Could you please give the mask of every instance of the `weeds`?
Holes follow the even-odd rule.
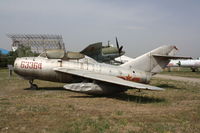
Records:
[[[167,90],[158,92],[152,91],[146,91],[138,92],[135,90],[130,90],[125,93],[106,97],[98,97],[66,91],[62,89],[63,84],[57,83],[47,82],[36,80],[36,82],[40,88],[39,90],[34,90],[28,89],[29,87],[28,81],[21,79],[14,74],[13,78],[8,80],[8,75],[6,70],[0,70],[0,116],[0,132],[30,132],[28,133],[37,132],[68,133],[93,132],[101,133],[108,132],[119,133],[123,132],[138,133],[164,133],[185,132],[183,133],[200,132],[200,84],[198,83],[180,82],[155,78],[151,79],[151,85],[159,86]]]

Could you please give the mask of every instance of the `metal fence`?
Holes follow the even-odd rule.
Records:
[[[32,52],[40,53],[45,50],[50,49],[64,49],[65,51],[65,46],[61,35],[56,35],[40,34],[8,34],[7,36],[12,39],[12,47],[13,51],[14,51],[21,45],[28,47],[30,47]]]

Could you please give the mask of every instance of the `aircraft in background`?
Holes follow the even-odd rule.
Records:
[[[97,43],[91,44],[80,52],[80,53],[88,56],[99,62],[110,63],[112,61],[116,58],[121,56],[125,54],[126,53],[122,50],[123,48],[123,46],[119,46],[118,40],[116,36],[116,46],[118,47],[115,47],[111,45],[110,44],[108,40],[108,44],[107,46],[103,46],[101,41]]]
[[[126,91],[129,89],[160,90],[164,89],[154,86],[146,85],[150,80],[153,75],[162,71],[165,66],[169,63],[170,59],[177,59],[183,57],[176,57],[171,54],[178,49],[174,46],[162,46],[160,47],[140,56],[129,62],[123,64],[119,66],[109,65],[111,64],[100,63],[91,58],[80,53],[72,52],[66,52],[63,50],[48,50],[43,53],[38,57],[27,57],[17,58],[14,63],[14,69],[15,73],[16,73],[29,81],[31,88],[38,88],[36,84],[33,84],[34,79],[38,79],[42,80],[67,83],[64,87],[65,89],[77,92],[85,93],[90,94],[110,94],[122,92]]]
[[[192,72],[194,72],[198,71],[198,69],[200,66],[200,60],[198,59],[188,59],[184,60],[171,60],[170,63],[166,66],[170,68],[173,67],[184,67],[191,68]]]
[[[122,56],[115,58],[113,63],[115,64],[119,64],[118,65],[126,63],[134,60],[135,59],[130,57],[123,55]]]

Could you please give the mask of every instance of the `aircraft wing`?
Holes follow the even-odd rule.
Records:
[[[122,86],[127,87],[129,87],[135,89],[153,90],[164,90],[164,89],[157,87],[144,84],[128,81],[114,76],[106,75],[101,74],[97,73],[84,70],[79,70],[63,68],[64,67],[60,67],[53,69],[58,72],[64,73],[77,76],[82,77],[89,79],[91,79],[104,82],[113,84]]]
[[[98,42],[98,43],[91,44],[80,52],[81,53],[90,57],[97,56],[99,54],[101,54],[102,46],[102,42]]]

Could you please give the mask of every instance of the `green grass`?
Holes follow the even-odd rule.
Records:
[[[192,72],[190,68],[175,68],[171,70],[171,73],[170,71],[169,73],[167,69],[160,74],[164,74],[169,75],[176,76],[188,77],[195,78],[200,78],[200,71],[194,72]]]
[[[166,91],[145,91],[139,92],[136,90],[130,90],[125,93],[106,97],[102,96],[98,97],[66,91],[62,89],[63,84],[36,80],[36,82],[40,88],[39,90],[28,89],[29,87],[28,81],[22,79],[15,75],[13,77],[9,78],[6,70],[0,70],[0,114],[0,132],[17,133],[25,132],[30,133],[40,132],[61,133],[91,133],[95,132],[100,133],[108,132],[119,133],[123,132],[128,133],[175,133],[179,132],[190,133],[196,133],[200,131],[200,83],[194,83],[180,82],[155,78],[152,79],[150,84],[158,86],[166,89]]]

